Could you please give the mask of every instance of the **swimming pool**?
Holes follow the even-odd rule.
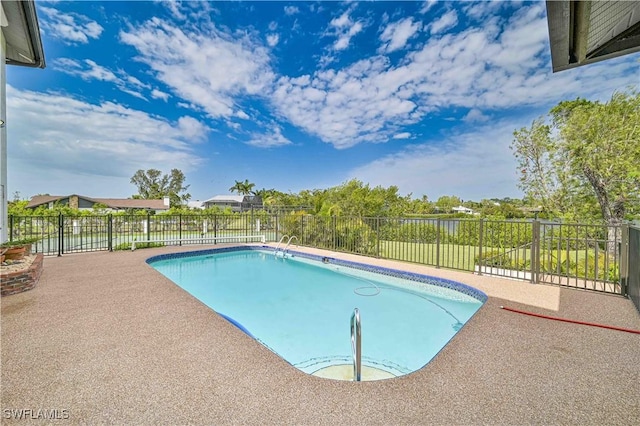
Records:
[[[146,260],[151,266],[294,366],[307,373],[326,377],[341,378],[352,373],[352,354],[350,332],[350,318],[355,308],[359,309],[362,322],[362,363],[369,371],[363,378],[377,379],[400,376],[420,369],[433,358],[486,301],[486,295],[480,291],[456,282],[421,275],[291,251],[289,257],[276,256],[269,247],[242,246],[156,256]]]

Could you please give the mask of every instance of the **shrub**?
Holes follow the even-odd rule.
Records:
[[[501,251],[497,250],[492,250],[481,253],[483,254],[475,256],[475,264],[483,266],[507,268],[511,266],[511,260],[509,256],[505,253]]]
[[[136,249],[152,248],[157,247],[163,247],[164,245],[163,243],[155,242],[136,242]],[[127,242],[116,245],[113,249],[114,251],[125,250],[131,250],[131,247],[132,243],[130,242]]]

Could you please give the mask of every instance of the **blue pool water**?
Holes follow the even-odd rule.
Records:
[[[272,251],[237,248],[157,256],[148,260],[150,265],[211,308],[225,317],[300,370],[313,373],[325,367],[351,363],[350,318],[355,308],[359,308],[362,324],[362,365],[383,370],[397,376],[407,374],[421,368],[433,358],[484,303],[486,295],[479,291],[455,282],[408,273],[411,280],[401,279],[402,272],[325,258],[325,263],[316,257],[298,253],[286,258],[275,256]]]

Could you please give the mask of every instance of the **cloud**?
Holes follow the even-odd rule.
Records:
[[[235,116],[239,118],[244,119],[246,120],[250,118],[248,114],[241,110],[237,110],[239,111],[236,111]]]
[[[353,169],[349,174],[349,178],[358,178],[374,186],[381,185],[385,187],[396,185],[404,195],[410,193],[417,197],[425,195],[434,200],[444,195],[455,195],[463,199],[479,199],[493,197],[522,197],[517,187],[516,162],[509,147],[513,130],[526,124],[518,122],[501,122],[476,128],[461,134],[453,133],[440,139],[431,139],[420,145],[404,149],[396,153],[388,155],[363,166]]]
[[[55,70],[63,72],[70,75],[77,76],[85,80],[95,80],[111,82],[116,82],[120,80],[113,72],[99,65],[93,61],[88,59],[81,61],[68,58],[58,58],[53,61],[53,66]]]
[[[407,139],[411,137],[411,133],[407,132],[401,132],[403,133],[399,133],[392,136],[393,139]]]
[[[279,35],[277,34],[268,34],[266,40],[267,38],[267,44],[271,47],[273,47],[277,45],[279,41]]]
[[[53,69],[70,75],[79,77],[86,81],[96,80],[115,84],[117,88],[123,92],[144,100],[147,99],[140,93],[140,89],[151,87],[143,83],[135,77],[129,75],[122,70],[117,70],[118,76],[112,71],[98,64],[92,60],[86,59],[81,61],[68,58],[58,58],[53,61]]]
[[[437,0],[425,0],[419,12],[420,14],[424,14],[430,10],[437,2]]]
[[[470,2],[464,5],[462,9],[465,14],[471,18],[478,20],[482,20],[498,14],[501,8],[508,7],[510,2],[502,1],[480,1],[478,2]]]
[[[550,74],[548,40],[544,3],[515,7],[516,12],[508,18],[498,16],[452,34],[444,30],[458,20],[456,14],[448,12],[428,28],[436,33],[395,61],[381,54],[366,57],[350,62],[338,60],[333,49],[326,49],[317,70],[292,76],[278,75],[273,71],[271,55],[275,53],[258,32],[222,30],[210,22],[194,21],[178,27],[156,18],[122,32],[120,36],[123,43],[134,47],[138,53],[136,60],[148,65],[151,72],[163,85],[169,87],[179,106],[202,112],[225,123],[240,116],[241,105],[258,102],[266,103],[251,116],[256,120],[277,120],[291,124],[340,150],[362,143],[384,143],[403,133],[411,133],[407,127],[423,120],[431,114],[445,112],[456,119],[477,122],[502,110],[514,107],[534,107],[556,103],[566,95],[603,93],[622,86],[637,66],[630,61],[612,60],[606,64],[607,73],[598,64],[561,74]],[[346,49],[351,43],[351,34],[360,32],[366,23],[354,19],[350,9],[334,17],[323,35],[338,38],[332,46]],[[406,42],[418,34],[419,22],[408,18],[391,23],[382,30],[385,52],[407,47]],[[270,146],[280,146],[284,141],[271,131]],[[251,144],[264,144],[252,136]],[[241,132],[241,124],[229,125]]]
[[[408,40],[416,34],[421,28],[422,24],[419,22],[414,22],[412,18],[405,18],[404,20],[388,24],[380,36],[380,39],[383,43],[379,50],[382,53],[389,53],[404,48]]]
[[[260,148],[270,148],[283,146],[292,144],[292,142],[285,137],[282,133],[282,129],[276,125],[272,125],[267,133],[254,133],[249,141],[245,142],[249,145]]]
[[[296,6],[285,6],[284,9],[285,14],[291,16],[289,15],[293,15],[299,13],[299,8]]]
[[[431,23],[430,30],[431,34],[437,34],[445,31],[456,26],[458,22],[458,18],[456,10],[451,10],[443,15],[437,20]]]
[[[349,46],[352,38],[363,30],[364,26],[362,22],[352,20],[349,15],[351,11],[349,10],[338,17],[331,20],[329,24],[330,29],[329,34],[337,35],[337,40],[333,43],[333,48],[338,51],[347,49]]]
[[[277,87],[272,96],[273,101],[281,113],[293,124],[341,149],[350,147],[362,142],[384,142],[393,134],[400,124],[407,123],[414,119],[411,114],[416,108],[416,104],[397,92],[395,76],[385,73],[388,64],[384,58],[378,57],[373,59],[360,61],[340,71],[329,70],[297,78],[282,77],[277,83]]]
[[[170,95],[157,89],[153,89],[151,92],[151,97],[155,99],[161,99],[165,101],[167,101]]]
[[[66,179],[72,178],[77,187],[86,187],[83,191],[90,195],[91,191],[84,176],[103,176],[118,179],[128,178],[138,169],[156,168],[162,170],[178,168],[184,171],[193,170],[202,160],[192,152],[192,145],[204,140],[208,131],[206,126],[191,117],[182,117],[174,122],[111,102],[94,104],[59,94],[19,90],[8,85],[7,92],[8,132],[12,147],[9,153],[12,181],[17,180],[16,175],[23,172],[15,164],[26,165],[31,181],[48,182],[49,187],[27,188],[30,192],[50,192],[52,188],[70,185],[64,182],[55,180],[54,176],[62,176]]]
[[[471,109],[463,119],[463,121],[472,123],[473,122],[484,122],[489,120],[490,118],[489,116],[485,115],[478,109],[473,108],[475,109]]]
[[[99,38],[103,31],[103,27],[96,22],[83,15],[72,13],[64,13],[56,9],[49,7],[41,6],[37,8],[42,14],[43,18],[40,19],[40,24],[45,33],[52,37],[60,39],[67,43],[80,43],[84,44],[88,43],[90,38],[95,39]]]
[[[173,93],[186,101],[201,108],[214,118],[225,118],[233,115],[235,98],[247,95],[261,96],[270,85],[273,79],[268,50],[246,34],[237,39],[211,25],[196,24],[179,28],[155,17],[142,25],[119,33],[122,42],[135,48],[138,52],[137,60],[149,66],[157,79],[172,89]]]

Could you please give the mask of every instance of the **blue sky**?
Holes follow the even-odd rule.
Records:
[[[183,170],[193,199],[205,199],[228,192],[234,181],[248,179],[259,188],[273,188],[285,192],[334,186],[355,177],[373,186],[397,185],[402,193],[434,200],[443,195],[456,195],[464,199],[518,197],[516,164],[509,147],[514,130],[524,126],[562,100],[579,97],[607,100],[614,91],[640,85],[640,54],[635,54],[559,73],[551,73],[545,2],[160,2],[36,1],[47,65],[46,70],[7,66],[7,112],[9,196],[18,190],[23,198],[40,193],[60,195],[73,193],[97,197],[129,197],[137,192],[130,179],[137,169]]]

